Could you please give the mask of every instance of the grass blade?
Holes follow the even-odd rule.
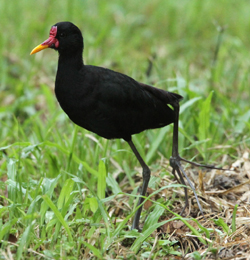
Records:
[[[210,121],[210,114],[211,102],[213,94],[213,91],[211,91],[209,95],[204,102],[199,102],[201,103],[201,107],[199,115],[199,124],[198,131],[199,141],[204,140],[209,136],[208,131],[209,133]],[[206,156],[207,144],[206,142],[202,145],[203,147],[202,155],[206,162]]]
[[[232,232],[234,233],[236,230],[236,216],[238,205],[239,204],[236,204],[233,211],[232,220]]]
[[[92,245],[88,243],[83,241],[82,243],[91,250],[96,257],[100,259],[103,259],[101,254],[100,254],[99,250]]]
[[[100,160],[99,163],[98,175],[97,190],[97,194],[100,199],[104,199],[105,198],[106,184],[106,175],[107,169],[106,171],[106,166],[103,160]]]
[[[28,248],[30,239],[31,239],[30,232],[32,228],[33,230],[33,225],[32,223],[28,225],[25,230],[21,237],[17,252],[16,259],[18,260],[22,258],[22,254],[24,250]]]
[[[156,139],[152,143],[148,152],[146,156],[146,159],[145,159],[147,163],[150,163],[155,155],[156,153],[156,151],[162,142],[165,137],[166,137],[166,133],[169,131],[168,127],[163,127],[165,128],[160,129],[159,134],[158,134]]]
[[[73,241],[73,238],[70,231],[69,227],[59,211],[51,200],[47,195],[44,195],[42,196],[47,205],[51,208],[57,218],[65,229],[69,237],[69,240],[72,241]]]

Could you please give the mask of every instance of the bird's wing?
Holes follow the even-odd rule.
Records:
[[[93,67],[95,68],[94,72],[96,75],[92,77],[98,80],[95,82],[96,90],[99,91],[99,100],[102,100],[106,103],[108,99],[110,105],[114,104],[116,106],[129,105],[127,104],[138,106],[139,105],[145,106],[145,101],[148,105],[153,102],[160,101],[166,104],[171,104],[176,101],[179,102],[183,97],[177,94],[160,89],[154,87],[146,84],[141,83],[126,75],[107,69],[99,67]]]
[[[129,136],[147,129],[156,128],[172,123],[174,119],[173,112],[167,105],[181,98],[179,95],[168,92],[140,83],[129,77],[123,74],[99,67],[88,66],[87,69],[85,81],[89,86],[92,86],[92,91],[89,96],[92,100],[92,104],[91,109],[88,110],[88,123],[92,125],[84,126],[84,127],[106,138],[120,138],[129,139]]]
[[[168,104],[172,104],[177,101],[178,102],[184,98],[180,95],[175,93],[170,92],[160,89],[154,87],[143,83],[139,83],[143,88],[154,96],[158,99],[162,100],[162,101],[167,103]]]

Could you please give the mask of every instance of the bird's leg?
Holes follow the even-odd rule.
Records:
[[[143,203],[146,193],[150,177],[151,172],[149,168],[142,158],[138,151],[137,150],[131,139],[128,143],[139,162],[141,166],[143,171],[142,172],[143,182],[139,200],[137,206],[141,205]],[[134,217],[132,225],[132,229],[136,229],[139,230],[139,222],[142,209],[142,205],[136,212]]]
[[[184,185],[186,185],[183,177],[184,175],[186,179],[193,192],[197,202],[199,208],[202,215],[204,216],[202,208],[199,202],[199,200],[194,187],[192,183],[186,174],[180,162],[183,161],[198,167],[204,167],[210,169],[227,170],[222,168],[216,167],[212,165],[205,165],[193,162],[190,161],[183,158],[179,155],[178,148],[178,134],[179,114],[179,103],[177,102],[173,104],[172,105],[174,109],[175,117],[174,121],[173,138],[173,143],[172,156],[170,159],[170,164],[173,169],[172,172],[175,177],[179,182]],[[188,198],[187,187],[184,187],[185,195],[185,205],[181,213],[182,214],[189,203],[188,202]],[[177,175],[178,175],[179,176],[179,180],[178,180]]]
[[[216,167],[212,165],[205,165],[190,161],[183,158],[179,155],[178,148],[178,134],[179,116],[179,104],[177,101],[176,103],[171,105],[174,107],[175,117],[174,122],[173,139],[173,143],[172,156],[170,160],[170,164],[171,164],[171,160],[175,160],[182,161],[186,162],[195,166],[208,168],[209,169],[228,170],[218,167]],[[185,174],[184,175],[186,178]]]
[[[170,164],[173,169],[172,172],[175,177],[176,177],[176,172],[175,174],[176,171],[180,179],[180,182],[184,185],[186,185],[184,180],[182,174],[184,175],[196,198],[199,209],[203,216],[204,216],[202,208],[199,202],[199,200],[194,187],[192,183],[186,174],[180,162],[182,160],[186,162],[190,163],[196,166],[202,166],[204,165],[197,164],[184,159],[180,157],[178,150],[178,134],[179,114],[179,103],[174,103],[176,104],[172,104],[174,108],[175,116],[174,122],[173,137],[173,143],[172,156],[170,159]],[[189,203],[188,202],[188,198],[187,187],[184,187],[185,195],[185,205],[181,213],[182,214]]]

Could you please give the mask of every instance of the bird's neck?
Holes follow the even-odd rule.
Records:
[[[60,54],[59,52],[58,70],[62,69],[77,70],[81,69],[84,65],[83,61],[82,54],[81,52],[78,52],[74,53],[66,53]]]

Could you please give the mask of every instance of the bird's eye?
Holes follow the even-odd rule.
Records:
[[[64,33],[60,33],[60,37],[64,37],[66,35]]]

